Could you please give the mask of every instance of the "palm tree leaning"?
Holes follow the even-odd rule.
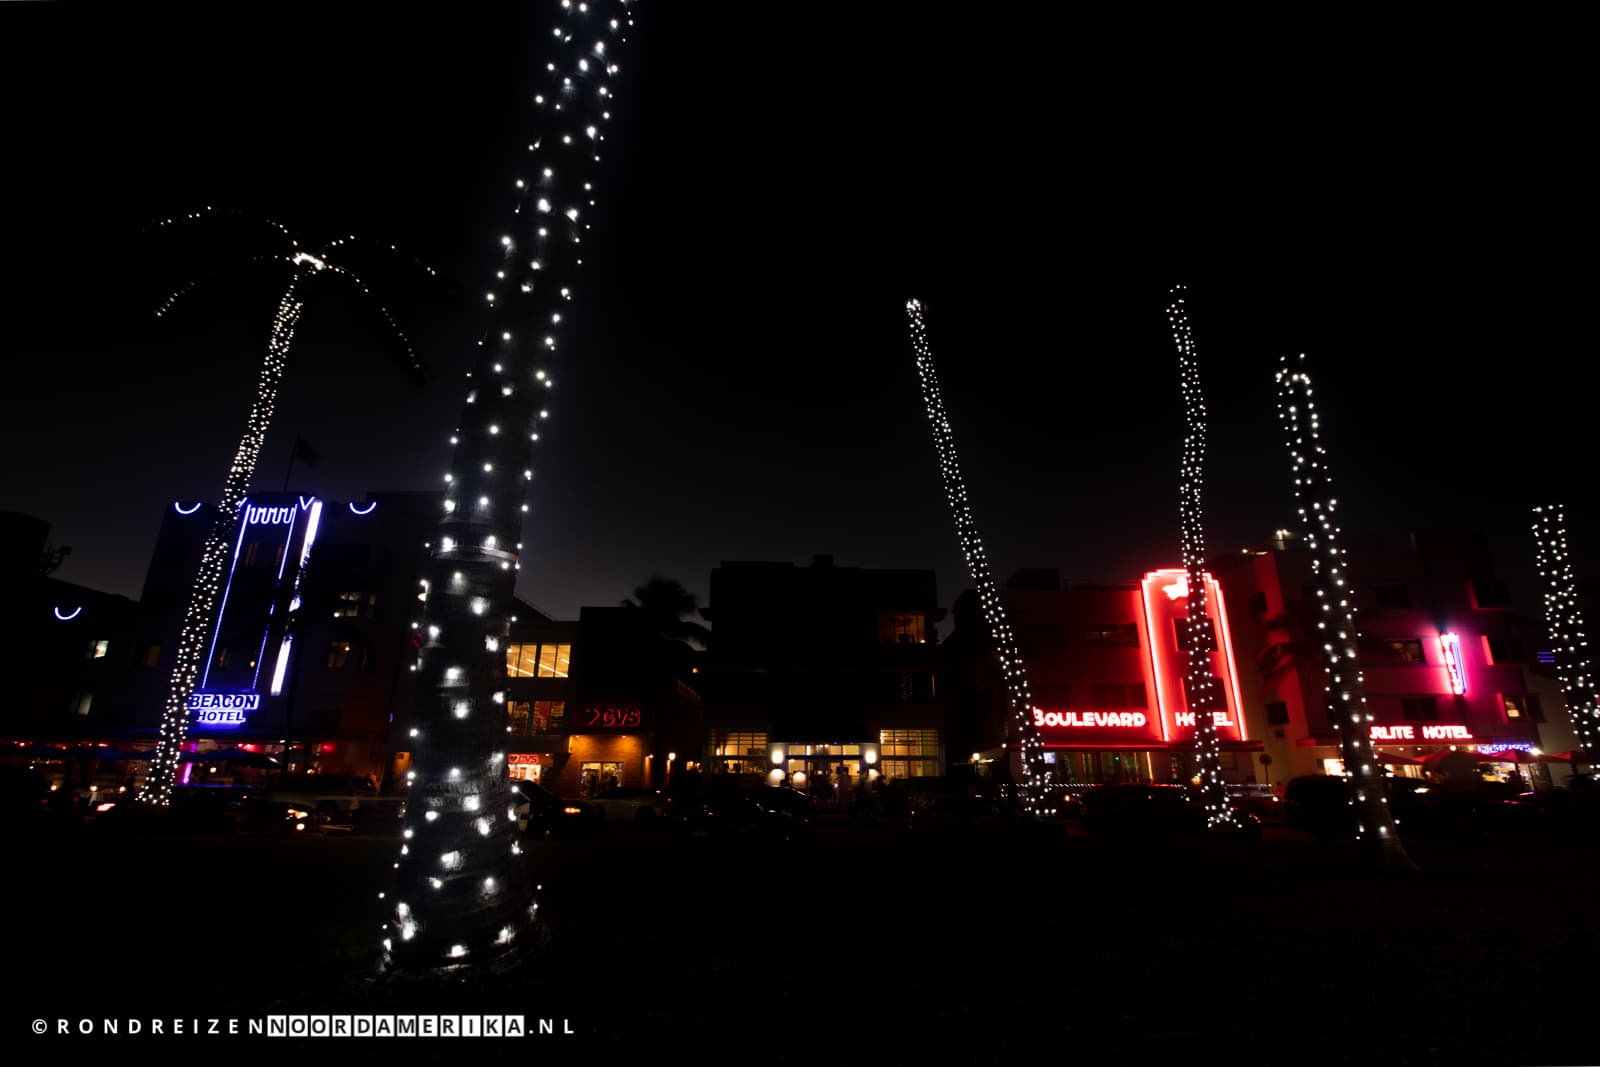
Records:
[[[188,723],[187,701],[201,669],[206,636],[215,623],[217,597],[227,563],[227,551],[258,462],[260,451],[270,426],[293,335],[313,280],[324,275],[349,281],[380,312],[393,337],[399,340],[408,367],[421,379],[425,370],[408,338],[361,278],[337,261],[348,250],[363,244],[355,237],[343,236],[310,250],[284,226],[268,219],[256,222],[274,236],[277,247],[243,259],[246,264],[270,263],[288,267],[288,279],[274,314],[252,404],[243,434],[225,478],[217,517],[204,545],[200,566],[185,610],[155,758],[137,799],[163,807],[168,803]],[[163,229],[184,223],[213,219],[225,213],[206,209],[178,219],[163,220],[152,229]],[[178,300],[201,283],[195,280],[170,293],[155,315],[165,318]]]
[[[710,629],[688,617],[699,616],[697,597],[676,580],[654,574],[633,591],[633,597],[622,601],[622,606],[638,610],[649,628],[669,641],[691,642],[704,648],[710,637]]]

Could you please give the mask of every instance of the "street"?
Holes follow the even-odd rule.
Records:
[[[382,879],[398,847],[398,837],[102,836],[90,830],[25,839],[11,953],[25,984],[11,1005],[16,1020],[149,1013],[188,1017],[466,1010],[562,1020],[566,1053],[652,1048],[763,1062],[1013,1063],[1024,1050],[1067,1061],[1408,1064],[1600,1062],[1591,1014],[1597,861],[1593,839],[1529,834],[1412,842],[1423,876],[1397,877],[1364,871],[1350,844],[1328,846],[1276,826],[1262,840],[1049,838],[929,840],[896,827],[825,823],[811,844],[754,849],[688,846],[663,826],[609,825],[594,839],[529,843],[549,943],[519,971],[474,989],[395,988],[366,980],[379,934]]]

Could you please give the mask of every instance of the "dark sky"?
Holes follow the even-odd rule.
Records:
[[[556,615],[619,600],[652,571],[675,576],[701,595],[718,560],[835,557],[841,565],[935,567],[945,604],[968,584],[940,487],[906,334],[903,300],[922,296],[963,463],[996,572],[1051,565],[1073,580],[1111,580],[1176,562],[1181,403],[1163,306],[1171,282],[1187,281],[1211,412],[1207,525],[1214,554],[1259,541],[1294,515],[1271,378],[1280,351],[1309,352],[1348,530],[1481,529],[1492,537],[1502,573],[1531,578],[1528,506],[1540,498],[1570,501],[1580,565],[1599,571],[1584,314],[1593,233],[1577,66],[1559,39],[1495,26],[1195,21],[939,5],[645,4],[627,48],[592,239],[534,482],[520,592]],[[232,269],[267,244],[197,226],[151,236],[148,222],[208,205],[275,217],[312,240],[351,231],[422,257],[456,285],[453,296],[374,266],[434,375],[427,389],[409,383],[347,289],[324,287],[303,316],[258,484],[277,489],[297,431],[323,454],[294,484],[334,498],[440,484],[522,151],[532,132],[529,98],[547,21],[539,4],[447,5],[398,22],[391,7],[281,3],[194,8],[0,4],[6,251],[0,310],[0,508],[41,515],[74,551],[60,577],[136,596],[165,502],[216,497],[247,409],[281,275]],[[168,289],[197,275],[215,278],[160,323],[150,315]]]

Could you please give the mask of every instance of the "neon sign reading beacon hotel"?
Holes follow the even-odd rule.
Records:
[[[1153,697],[1152,709],[1106,710],[1050,709],[1034,708],[1034,718],[1048,745],[1138,745],[1180,742],[1193,738],[1194,712],[1187,707],[1183,683],[1188,653],[1179,647],[1176,622],[1187,617],[1187,573],[1179,568],[1149,572],[1144,576],[1139,593],[1141,607],[1137,624],[1142,651],[1141,666],[1147,699]],[[1219,740],[1245,742],[1239,686],[1222,592],[1214,577],[1206,573],[1207,606],[1217,639],[1210,655],[1213,672],[1220,680],[1226,708],[1213,711]]]

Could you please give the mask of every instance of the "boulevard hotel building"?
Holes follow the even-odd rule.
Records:
[[[1576,748],[1538,623],[1514,611],[1507,586],[1496,574],[1480,538],[1413,535],[1393,542],[1351,540],[1349,552],[1371,736],[1385,764],[1398,775],[1421,775],[1431,756],[1452,750],[1473,753],[1491,778],[1517,771],[1559,785],[1572,765],[1527,760]],[[1054,570],[1022,571],[1012,577],[1002,594],[1027,670],[1037,727],[1059,782],[1184,781],[1193,775],[1193,715],[1184,680],[1188,593],[1184,571],[1163,568],[1118,585],[1063,586]],[[1300,774],[1343,773],[1339,735],[1328,714],[1325,665],[1316,635],[1309,555],[1287,531],[1266,543],[1214,561],[1207,575],[1209,620],[1206,641],[1218,699],[1214,714],[1226,781],[1280,784]],[[1005,735],[1004,692],[992,654],[979,662],[976,687],[989,735],[968,757],[980,760],[1016,759],[1015,739]],[[979,623],[970,594],[956,605],[957,637]]]

